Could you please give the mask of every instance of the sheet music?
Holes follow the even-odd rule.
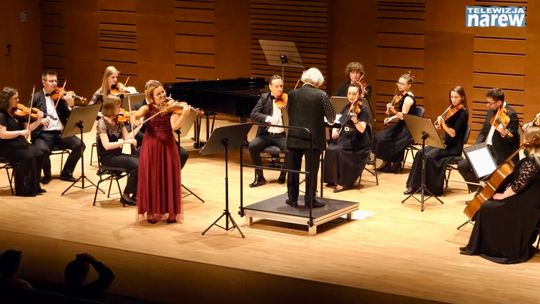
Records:
[[[474,150],[467,153],[467,155],[477,175],[477,177],[482,178],[489,175],[498,168],[497,167],[491,156],[489,151],[486,146],[486,148]]]

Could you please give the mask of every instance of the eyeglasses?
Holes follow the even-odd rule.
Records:
[[[487,101],[486,100],[487,104],[492,105],[496,104],[498,101]]]

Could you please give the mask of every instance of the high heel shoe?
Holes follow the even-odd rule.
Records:
[[[124,208],[126,206],[124,205],[134,206],[136,205],[136,201],[131,198],[128,194],[123,193],[121,196],[120,201],[122,204]]]

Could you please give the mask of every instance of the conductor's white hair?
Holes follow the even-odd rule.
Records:
[[[301,82],[310,84],[316,87],[318,87],[322,85],[324,81],[324,78],[320,70],[312,67],[302,73]]]

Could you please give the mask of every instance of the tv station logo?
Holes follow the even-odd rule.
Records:
[[[488,7],[484,6],[466,6],[466,27],[525,27],[525,19],[526,7],[518,7],[512,6],[508,7],[492,6]]]

